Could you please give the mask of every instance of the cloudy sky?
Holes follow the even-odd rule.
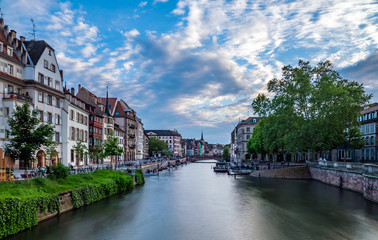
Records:
[[[205,139],[212,143],[229,143],[230,133],[239,120],[253,115],[250,103],[257,94],[266,91],[266,82],[275,77],[280,77],[281,67],[288,64],[296,65],[300,58],[315,63],[329,59],[345,78],[362,82],[369,93],[375,93],[378,88],[378,2],[374,0],[310,0],[288,1],[242,0],[114,0],[110,1],[96,0],[64,1],[50,0],[0,0],[0,5],[6,24],[29,40],[32,28],[31,17],[37,25],[36,39],[45,39],[56,51],[60,69],[64,69],[64,77],[68,87],[76,87],[79,83],[100,96],[105,96],[105,88],[109,85],[110,95],[122,98],[133,108],[142,119],[146,129],[177,129],[186,138],[199,138],[203,129]]]

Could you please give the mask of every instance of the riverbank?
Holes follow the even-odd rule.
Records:
[[[37,225],[39,222],[57,215],[95,202],[121,192],[129,191],[134,188],[134,183],[143,185],[144,181],[143,173],[139,170],[132,176],[120,171],[98,170],[92,173],[75,175],[71,175],[64,179],[55,180],[47,178],[36,178],[28,181],[6,182],[0,184],[0,239],[19,232]]]

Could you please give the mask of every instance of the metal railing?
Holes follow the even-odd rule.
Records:
[[[8,94],[4,94],[4,99],[15,99],[23,101],[27,101],[31,102],[32,100],[33,99],[29,96],[23,95],[24,94],[14,93],[6,93]]]

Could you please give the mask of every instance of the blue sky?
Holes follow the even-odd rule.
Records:
[[[282,65],[296,65],[300,58],[315,63],[329,59],[345,78],[362,82],[369,93],[374,93],[373,101],[377,101],[378,77],[378,4],[376,0],[317,0],[284,1],[244,0],[134,0],[98,1],[16,0],[1,0],[0,4],[6,23],[20,35],[30,39],[31,26],[30,17],[37,23],[37,39],[44,39],[55,49],[60,68],[64,70],[64,77],[68,87],[76,87],[80,83],[100,96],[105,96],[106,86],[109,85],[110,95],[122,98],[133,108],[142,119],[146,129],[176,129],[186,138],[200,138],[202,129],[206,140],[212,143],[229,143],[230,133],[239,120],[253,115],[250,103],[257,94],[266,92],[266,83],[274,77],[280,77]]]

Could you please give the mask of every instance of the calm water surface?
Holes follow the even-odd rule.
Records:
[[[44,222],[32,229],[9,238],[14,239],[42,240],[47,239],[89,239],[93,240],[114,239],[165,239],[169,240],[202,239],[252,239],[261,240],[290,239],[357,239],[378,240],[378,204],[372,203],[362,198],[360,194],[340,189],[314,181],[306,181],[257,179],[246,176],[234,178],[225,174],[212,172],[212,164],[194,163],[169,172],[162,173],[159,177],[146,177],[146,184],[127,194],[117,195],[84,208],[76,210]]]

